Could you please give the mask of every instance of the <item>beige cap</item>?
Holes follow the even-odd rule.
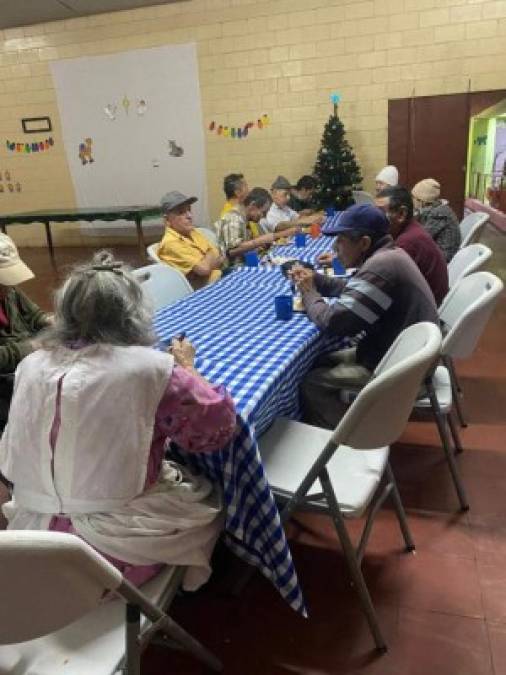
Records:
[[[6,286],[13,286],[24,282],[30,279],[34,278],[34,274],[20,258],[16,245],[8,235],[0,233],[0,284]]]
[[[440,185],[434,178],[428,178],[422,180],[415,185],[412,190],[412,196],[422,202],[430,204],[438,199],[440,195]]]

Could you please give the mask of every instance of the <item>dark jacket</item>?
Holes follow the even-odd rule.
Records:
[[[443,253],[447,262],[451,260],[459,248],[461,240],[458,218],[449,205],[438,200],[432,204],[421,209],[415,214],[417,219],[437,244]]]
[[[432,291],[438,306],[439,306],[449,290],[448,269],[444,256],[441,250],[422,226],[416,220],[412,220],[395,239],[395,245],[407,252],[417,265]]]
[[[315,288],[302,294],[304,304],[308,317],[323,330],[336,337],[354,336],[364,330],[365,335],[357,345],[357,362],[373,370],[402,330],[415,323],[427,321],[438,324],[438,318],[434,297],[427,283],[414,262],[406,252],[394,246],[391,236],[387,235],[378,241],[365,261],[350,280],[346,280],[315,274]],[[334,305],[327,304],[322,296],[339,298]]]
[[[23,293],[15,288],[11,288],[2,304],[3,311],[8,321],[7,325],[0,321],[0,373],[8,373],[13,372],[18,364],[32,349],[29,342],[39,331],[48,326],[47,315]]]

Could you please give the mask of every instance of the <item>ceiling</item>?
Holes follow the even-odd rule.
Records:
[[[35,24],[50,21],[61,20],[90,15],[156,5],[178,1],[175,0],[49,0],[0,0],[0,29],[10,28]]]

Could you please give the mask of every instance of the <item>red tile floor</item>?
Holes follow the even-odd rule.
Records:
[[[461,515],[433,423],[411,423],[400,441],[392,449],[393,466],[417,546],[416,555],[403,553],[396,520],[387,508],[378,517],[364,561],[364,571],[390,650],[380,657],[373,650],[372,641],[346,573],[344,561],[331,524],[326,517],[299,515],[290,528],[291,548],[310,613],[307,620],[290,611],[267,581],[258,574],[238,598],[230,592],[243,566],[232,555],[222,551],[212,580],[198,593],[177,598],[172,609],[173,616],[223,660],[225,675],[468,675],[504,675],[506,671],[506,364],[503,354],[506,325],[506,300],[502,300],[472,359],[458,364],[469,427],[461,431],[465,452],[457,459],[469,494],[471,511]],[[144,656],[143,675],[203,675],[207,670],[187,656],[152,646]],[[47,252],[30,249],[22,252],[39,277],[26,285],[27,291],[45,307],[49,307],[50,291],[56,277],[47,261]],[[506,237],[490,229],[481,239],[495,250],[489,269],[506,278]],[[74,259],[83,257],[83,250],[58,250],[59,269]],[[136,263],[134,247],[120,251],[127,258]],[[359,528],[352,522],[351,531],[357,536]]]

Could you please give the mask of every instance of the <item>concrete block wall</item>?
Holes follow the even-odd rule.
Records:
[[[506,88],[506,0],[249,0],[192,0],[170,4],[0,31],[0,171],[10,170],[12,178],[23,185],[22,193],[0,193],[1,212],[73,206],[74,194],[63,149],[55,93],[48,68],[52,60],[102,54],[174,43],[197,43],[204,127],[212,120],[233,127],[268,113],[271,123],[264,131],[253,130],[245,141],[223,138],[206,131],[207,171],[212,219],[217,215],[223,198],[221,187],[223,175],[232,171],[244,171],[250,184],[267,186],[279,172],[293,179],[312,170],[324,123],[331,112],[330,93],[338,89],[342,96],[340,114],[363,171],[366,188],[372,188],[375,173],[386,162],[388,98],[455,93]],[[29,160],[6,151],[5,139],[20,137],[20,118],[47,115],[53,119],[55,148]],[[22,244],[38,245],[44,242],[41,226],[17,228],[15,238]],[[55,227],[57,244],[78,244],[83,241],[76,227]]]

